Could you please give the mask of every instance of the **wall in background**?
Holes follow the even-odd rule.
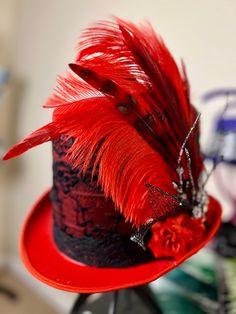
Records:
[[[15,55],[14,48],[16,24],[15,26],[17,6],[14,0],[0,0],[0,77],[1,75],[0,82],[0,153],[4,148],[4,146],[9,146],[12,130],[12,122],[15,118],[12,115],[14,103],[15,86],[14,79],[9,78],[9,80],[4,79],[11,68],[13,63],[13,56]],[[9,165],[5,165],[0,161],[0,263],[6,253],[8,237],[8,229],[6,223],[7,218],[8,198],[7,198],[9,186],[7,181]]]

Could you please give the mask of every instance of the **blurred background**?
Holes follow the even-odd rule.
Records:
[[[52,91],[57,75],[64,72],[68,63],[73,62],[76,51],[75,47],[81,30],[97,19],[109,19],[113,15],[136,22],[149,20],[157,32],[162,36],[178,63],[184,60],[191,85],[192,101],[202,114],[202,147],[206,151],[211,140],[215,118],[222,112],[226,100],[222,97],[206,104],[202,99],[205,93],[220,88],[236,88],[236,1],[232,0],[171,0],[108,0],[69,0],[0,0],[0,149],[2,153],[35,129],[50,121],[51,111],[41,107]],[[75,295],[50,288],[38,282],[26,272],[20,260],[18,249],[20,232],[24,218],[35,201],[51,184],[52,177],[51,162],[51,144],[45,144],[28,152],[15,160],[0,163],[0,283],[18,293],[18,300],[8,306],[8,297],[0,294],[0,313],[31,313],[32,309],[30,304],[34,304],[34,313],[67,313],[74,299]],[[233,210],[232,201],[218,188],[212,177],[208,185],[208,190],[223,202],[225,220]],[[223,166],[222,172],[230,171],[231,179],[235,183],[235,175],[233,166],[228,170]],[[8,269],[11,274],[8,279],[6,273]],[[36,301],[41,306],[35,307]],[[2,311],[5,305],[7,310]]]

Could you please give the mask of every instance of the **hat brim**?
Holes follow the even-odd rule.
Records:
[[[211,217],[206,236],[203,241],[186,254],[177,260],[165,258],[161,259],[155,259],[147,263],[121,268],[100,268],[88,266],[73,260],[60,252],[54,242],[52,228],[53,223],[52,218],[52,206],[48,190],[35,204],[32,209],[25,222],[21,238],[21,255],[26,268],[39,280],[55,288],[67,291],[81,293],[94,293],[111,291],[146,284],[160,277],[180,264],[203,247],[214,235],[221,223],[221,208],[218,202],[211,197],[208,213],[209,212]]]

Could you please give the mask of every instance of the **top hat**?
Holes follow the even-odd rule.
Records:
[[[54,108],[52,122],[34,132],[13,148],[6,154],[5,159],[14,157],[37,145],[47,141],[53,141],[53,187],[40,198],[33,208],[25,222],[21,239],[21,254],[26,267],[35,277],[51,286],[68,291],[87,293],[108,291],[145,284],[156,279],[177,266],[204,246],[213,236],[220,225],[221,211],[219,203],[204,191],[207,175],[204,170],[198,142],[199,134],[199,116],[189,100],[189,88],[185,70],[181,75],[171,55],[161,39],[156,35],[149,24],[139,27],[116,18],[114,22],[99,22],[83,33],[75,63],[71,64],[66,77],[59,77],[59,85],[44,107]]]

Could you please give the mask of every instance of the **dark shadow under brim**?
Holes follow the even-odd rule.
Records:
[[[203,241],[186,254],[177,260],[164,258],[162,259],[155,259],[147,263],[121,268],[98,268],[85,265],[71,259],[59,251],[54,242],[52,227],[53,223],[52,218],[52,206],[50,201],[49,192],[46,192],[35,204],[25,222],[21,238],[21,255],[26,268],[39,280],[55,288],[67,291],[81,293],[94,293],[110,291],[146,284],[160,277],[180,264],[203,247],[212,237],[220,226],[221,220],[221,208],[218,202],[214,199],[210,198],[209,208],[208,212],[210,217],[206,235]]]

